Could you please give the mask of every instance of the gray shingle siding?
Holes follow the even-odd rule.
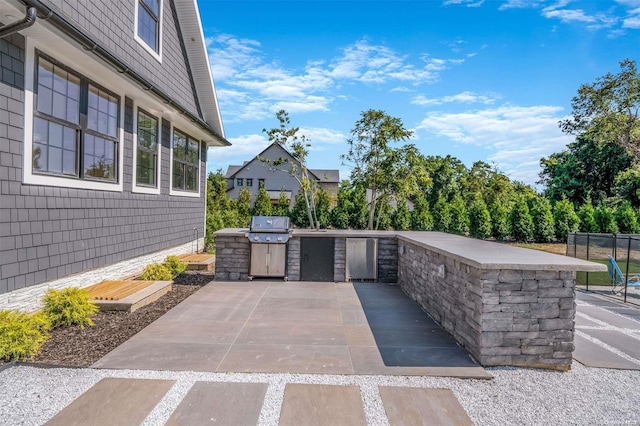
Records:
[[[0,294],[124,260],[189,242],[195,239],[194,227],[200,236],[204,233],[206,149],[201,143],[200,180],[200,198],[169,196],[170,174],[170,122],[162,120],[161,195],[132,193],[133,163],[133,102],[126,98],[121,101],[125,103],[123,154],[124,187],[122,192],[112,192],[22,184],[24,101],[23,77],[24,73],[24,38],[17,34],[0,40],[0,68],[2,75],[0,82]]]
[[[174,17],[172,0],[163,0],[162,59],[162,65],[134,39],[136,0],[46,0],[42,2],[63,13],[68,20],[97,41],[105,48],[132,68],[143,75],[195,115],[201,116],[193,90],[193,84],[184,54],[180,32]]]

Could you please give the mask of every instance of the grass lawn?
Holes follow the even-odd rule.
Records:
[[[589,285],[611,285],[611,280],[608,272],[589,272]],[[629,262],[629,275],[630,277],[636,274],[640,274],[640,264],[633,261]],[[576,280],[576,284],[584,285],[587,283],[586,278],[586,272],[577,272]],[[623,274],[626,274],[627,263],[624,259],[617,262]],[[604,259],[590,259],[590,261],[603,264],[608,266],[608,260]]]
[[[543,251],[555,254],[566,255],[567,246],[566,243],[508,243],[508,245],[536,250]]]

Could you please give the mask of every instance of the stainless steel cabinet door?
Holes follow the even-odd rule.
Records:
[[[269,250],[270,244],[251,244],[251,259],[250,274],[254,276],[268,276],[268,260]]]
[[[269,245],[268,266],[268,276],[281,277],[285,276],[286,254],[286,244],[273,244]]]

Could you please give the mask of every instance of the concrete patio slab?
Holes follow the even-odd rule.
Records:
[[[575,350],[573,354],[575,360],[589,367],[619,369],[640,370],[640,364],[636,364],[583,337],[575,335]]]
[[[83,425],[90,424],[94,426],[140,425],[176,381],[169,380],[105,378],[101,380],[45,424],[53,426],[58,425],[62,426]]]
[[[390,425],[420,425],[441,426],[456,425],[461,426],[474,424],[451,390],[447,389],[433,389],[380,386],[379,390]]]
[[[285,344],[275,345],[252,345],[234,344],[217,369],[218,372],[248,372],[281,373],[291,372],[296,373],[323,374],[353,374],[352,364],[348,346],[298,345]]]
[[[345,425],[363,425],[367,424],[358,386],[341,386],[298,384],[286,384],[279,424],[283,426],[315,425],[319,426],[324,425],[328,426]]]
[[[602,308],[594,306],[579,306],[579,312],[601,321],[603,321],[614,327],[636,329],[640,328],[640,322],[622,316],[608,311]]]
[[[188,371],[343,374],[431,375],[460,377],[491,378],[489,374],[481,367],[444,331],[396,286],[357,283],[358,290],[350,283],[339,284],[306,282],[294,283],[255,281],[250,283],[217,281],[210,283],[119,347],[95,363],[93,367]]]
[[[268,385],[264,383],[226,383],[196,382],[172,414],[166,424],[167,426],[213,424],[222,426],[253,425],[258,424],[260,413]]]
[[[592,329],[590,330],[583,330],[583,332],[624,353],[640,361],[640,339],[618,331],[612,330],[596,330]]]
[[[92,365],[96,368],[129,369],[147,370],[145,369],[180,371],[192,371],[215,372],[218,366],[229,350],[229,344],[187,343],[157,342],[146,333],[126,342]]]

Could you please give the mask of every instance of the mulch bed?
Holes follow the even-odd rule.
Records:
[[[134,335],[192,294],[196,292],[199,288],[213,280],[213,272],[187,271],[174,280],[173,290],[164,295],[154,302],[139,309],[132,313],[119,311],[98,312],[93,318],[95,326],[82,329],[77,326],[60,327],[51,332],[51,337],[43,346],[41,354],[31,361],[38,363],[61,366],[88,367]]]

